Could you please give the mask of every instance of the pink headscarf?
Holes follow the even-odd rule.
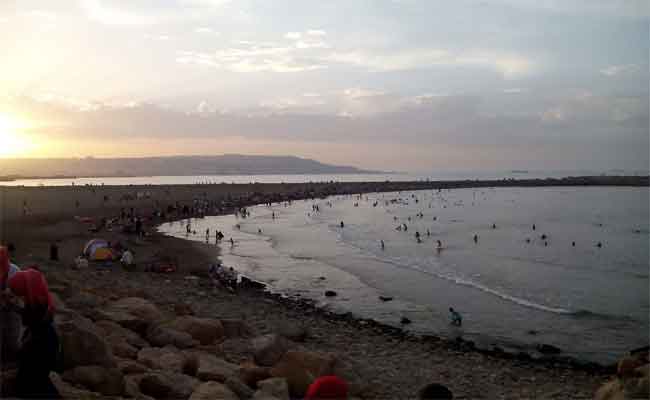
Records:
[[[327,376],[322,376],[316,379],[309,387],[305,396],[304,400],[323,400],[327,399],[338,400],[344,400],[348,399],[348,385],[344,380],[334,375]]]
[[[34,269],[31,268],[24,271],[17,271],[8,281],[8,286],[14,294],[23,298],[26,306],[42,305],[47,306],[49,312],[53,312],[55,308],[53,300],[49,292],[49,289],[46,281],[42,273]]]

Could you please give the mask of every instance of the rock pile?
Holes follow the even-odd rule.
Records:
[[[646,399],[650,397],[650,377],[649,348],[644,348],[632,351],[629,355],[620,360],[617,367],[617,375],[599,388],[595,395],[595,400],[616,400],[639,399]]]
[[[353,365],[333,354],[316,353],[301,349],[298,343],[308,340],[308,331],[303,327],[281,327],[278,333],[257,336],[244,320],[204,318],[180,311],[169,316],[150,301],[139,297],[127,297],[115,300],[88,293],[70,295],[67,307],[64,300],[58,299],[61,311],[55,318],[55,326],[60,336],[63,358],[63,370],[62,374],[52,373],[52,380],[64,398],[100,398],[104,396],[143,399],[177,399],[288,400],[290,396],[303,397],[310,383],[317,377],[336,373],[349,381],[354,394],[363,390],[362,380]],[[230,356],[228,343],[239,343],[238,350]]]

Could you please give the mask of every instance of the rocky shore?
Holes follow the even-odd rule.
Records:
[[[301,397],[312,377],[333,372],[349,381],[354,397],[372,399],[415,398],[419,388],[434,382],[446,385],[458,399],[490,398],[526,399],[592,398],[611,371],[565,359],[549,358],[538,362],[523,354],[511,354],[495,349],[477,351],[469,342],[447,342],[434,337],[417,337],[372,321],[356,319],[349,315],[336,315],[317,308],[309,302],[287,299],[252,288],[231,292],[206,277],[207,266],[218,258],[218,247],[163,236],[153,232],[141,239],[115,229],[89,233],[88,224],[72,216],[88,215],[95,219],[114,217],[123,208],[133,207],[141,215],[151,216],[146,221],[150,228],[162,220],[154,212],[170,203],[189,203],[198,198],[218,199],[218,206],[209,213],[227,212],[234,207],[286,198],[317,197],[341,191],[362,192],[364,188],[394,190],[394,186],[355,184],[321,186],[305,185],[240,185],[212,187],[134,187],[50,188],[29,188],[3,189],[2,241],[16,246],[15,261],[22,266],[37,265],[43,270],[59,302],[56,323],[63,346],[63,371],[52,378],[66,398],[87,398],[110,396],[117,398],[262,399]],[[136,271],[125,271],[117,264],[92,264],[88,268],[76,269],[73,261],[87,240],[99,235],[114,243],[124,243],[136,253]],[[144,273],[145,264],[170,254],[178,260],[178,269],[172,273]],[[11,393],[12,366],[3,365],[2,388],[4,397]],[[52,242],[59,246],[60,261],[49,261],[48,254]],[[633,377],[643,380],[643,366],[635,364]],[[647,388],[647,364],[645,383],[636,381],[634,388]],[[21,214],[25,201],[30,211]],[[603,400],[628,397],[598,397]]]

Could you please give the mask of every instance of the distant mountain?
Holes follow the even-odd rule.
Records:
[[[0,177],[78,177],[139,176],[177,176],[200,175],[250,175],[273,174],[333,174],[378,173],[378,171],[370,171],[348,166],[339,166],[326,164],[313,160],[290,156],[257,156],[228,154],[217,156],[186,156],[131,158],[92,158],[12,159],[0,159]]]

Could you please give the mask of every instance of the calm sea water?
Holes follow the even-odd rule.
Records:
[[[335,197],[317,201],[301,201],[288,205],[251,207],[252,216],[244,219],[233,216],[211,217],[190,221],[197,234],[186,236],[184,221],[163,225],[161,231],[192,240],[205,241],[205,229],[211,229],[210,244],[217,229],[235,240],[235,247],[226,242],[222,246],[222,261],[240,272],[268,283],[273,289],[290,295],[316,299],[324,306],[397,325],[403,315],[414,321],[407,329],[453,337],[460,335],[481,344],[496,343],[513,349],[532,350],[538,342],[556,345],[568,355],[604,363],[613,361],[627,350],[649,344],[649,188],[587,188],[510,188],[404,192]],[[461,329],[449,327],[448,307],[459,309],[465,320]],[[339,292],[336,298],[324,298],[325,289]],[[381,302],[379,295],[393,297],[393,301]],[[422,243],[416,242],[415,233],[420,232]],[[395,229],[405,223],[408,231]],[[436,240],[442,241],[442,249],[437,249]]]
[[[529,171],[525,173],[509,171],[438,171],[430,173],[367,174],[315,174],[307,175],[303,174],[281,175],[207,175],[193,176],[117,177],[80,178],[72,179],[26,179],[4,182],[0,181],[0,186],[55,186],[78,185],[162,185],[185,184],[226,183],[236,183],[240,184],[256,182],[263,183],[281,183],[324,182],[334,181],[339,182],[359,182],[363,181],[378,182],[383,181],[442,180],[487,179],[502,179],[506,178],[525,179],[554,177],[559,178],[569,176],[591,176],[604,174],[611,175],[648,175],[648,171],[590,171],[586,170],[538,171]]]

